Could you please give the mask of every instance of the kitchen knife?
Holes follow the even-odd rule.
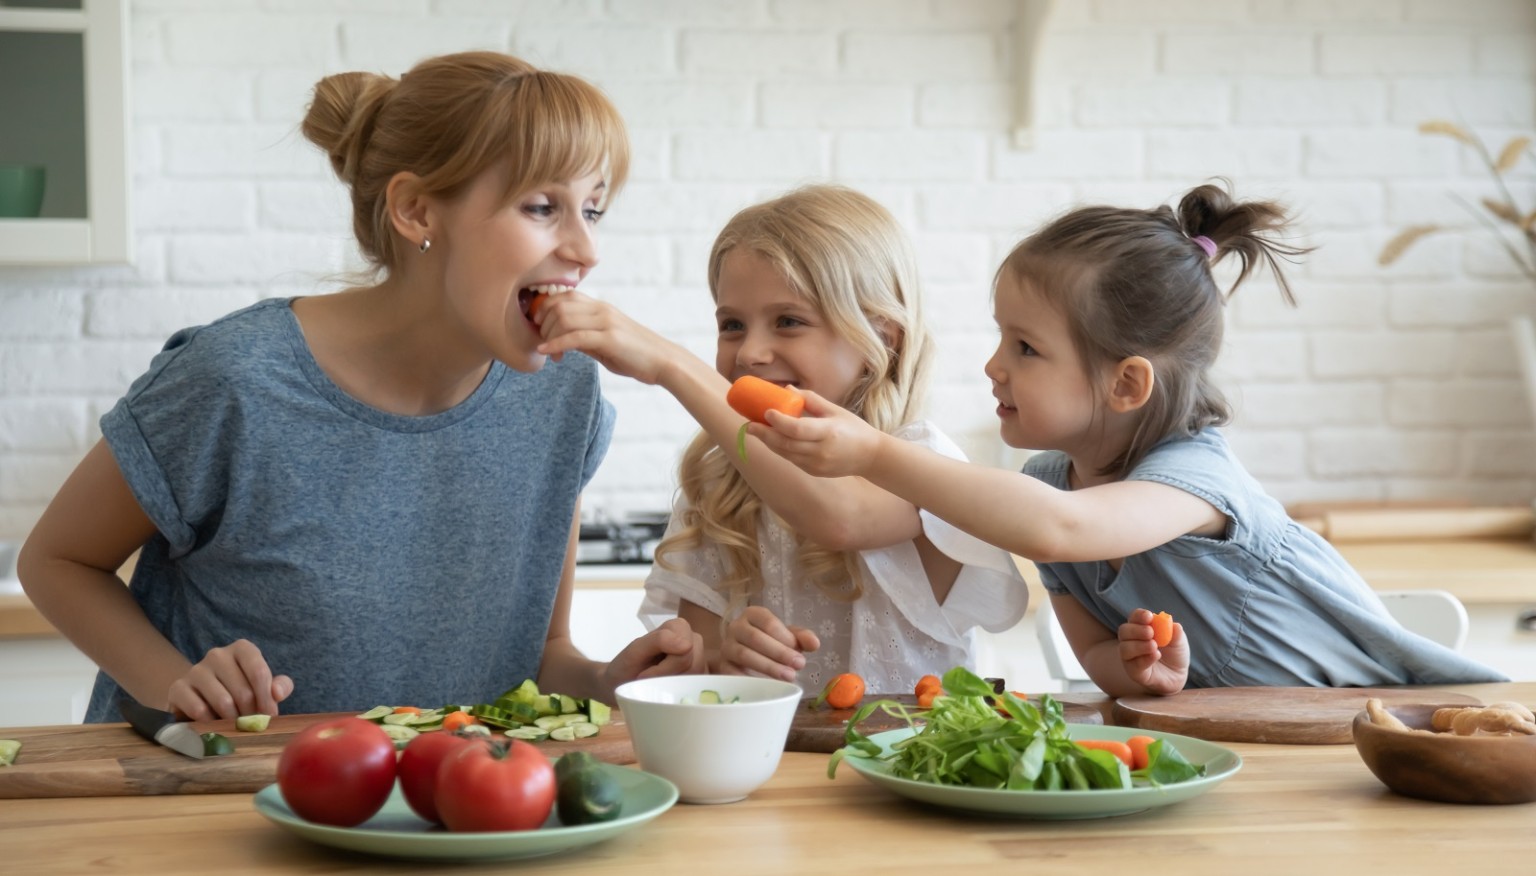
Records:
[[[204,742],[200,734],[190,724],[177,721],[172,714],[145,706],[124,693],[119,699],[119,709],[122,715],[138,734],[143,737],[189,757],[201,759],[205,756]]]

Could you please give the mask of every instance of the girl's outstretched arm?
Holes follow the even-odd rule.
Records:
[[[737,433],[745,420],[724,401],[731,383],[695,354],[632,320],[616,308],[576,292],[558,294],[538,312],[544,342],[538,349],[551,357],[576,349],[596,359],[612,372],[664,388],[678,400],[698,424],[723,451],[763,502],[795,531],[825,547],[837,550],[875,549],[913,539],[921,533],[921,523],[915,505],[857,477],[830,479],[811,476],[765,449],[757,439],[747,439],[745,459],[737,451]]]
[[[1120,481],[1072,490],[1059,490],[1031,476],[955,460],[880,432],[842,409],[807,390],[806,417],[792,418],[770,411],[767,425],[752,424],[748,433],[806,472],[825,477],[860,477],[928,511],[980,539],[1036,562],[1113,560],[1152,549],[1187,533],[1220,535],[1227,518],[1205,500],[1177,488],[1148,481]]]
[[[1167,647],[1159,649],[1152,640],[1151,612],[1143,608],[1134,610],[1123,625],[1114,631],[1107,629],[1073,597],[1052,594],[1051,607],[1079,661],[1096,685],[1111,697],[1145,694],[1169,695],[1181,691],[1187,678],[1189,658],[1188,644],[1179,625],[1175,624],[1174,637]]]
[[[116,572],[133,552],[154,536],[156,529],[134,497],[105,441],[97,442],[65,482],[26,541],[17,564],[25,592],[45,617],[136,700],[160,710],[171,710],[195,720],[259,713],[277,715],[279,702],[290,694],[294,683],[285,675],[274,676],[256,645],[243,639],[212,650],[195,666],[153,627]]]

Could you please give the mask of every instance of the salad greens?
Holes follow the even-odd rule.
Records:
[[[864,705],[847,724],[844,747],[834,752],[827,770],[830,779],[844,756],[884,760],[896,777],[938,784],[1025,791],[1123,789],[1173,784],[1204,775],[1205,767],[1192,764],[1172,746],[1159,739],[1148,747],[1148,766],[1133,771],[1111,752],[1081,748],[1070,739],[1060,703],[1042,694],[1039,707],[1011,693],[994,694],[992,685],[963,667],[955,667],[943,675],[943,691],[928,710],[915,710],[893,700],[880,700]],[[856,725],[878,709],[904,719],[919,732],[895,743],[889,752],[857,731]]]

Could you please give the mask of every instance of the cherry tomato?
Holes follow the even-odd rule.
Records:
[[[381,809],[391,793],[396,777],[396,759],[394,745],[389,736],[377,725],[355,717],[346,717],[313,725],[300,733],[284,746],[277,768],[277,779],[283,799],[297,815],[311,822],[346,827],[361,824]]]
[[[449,732],[440,731],[423,733],[411,739],[399,756],[398,775],[403,795],[410,808],[423,819],[436,823],[442,822],[435,801],[438,774],[444,761],[463,746],[471,743],[471,739]]]
[[[476,740],[452,753],[444,762],[438,775],[437,811],[450,831],[512,831],[537,829],[547,821],[554,804],[557,785],[553,766],[536,747],[522,740]]]

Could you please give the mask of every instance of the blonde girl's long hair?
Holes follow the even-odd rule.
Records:
[[[921,410],[934,346],[924,322],[916,261],[908,237],[893,216],[877,202],[854,190],[834,185],[812,185],[736,213],[719,234],[710,253],[708,279],[712,297],[718,302],[720,277],[725,257],[733,251],[750,252],[768,261],[795,292],[816,308],[832,330],[860,353],[865,367],[843,406],[883,432],[891,432],[915,419]],[[655,558],[665,567],[667,553],[705,545],[720,545],[728,561],[720,586],[729,603],[726,620],[743,610],[761,586],[761,554],[758,541],[759,520],[767,511],[725,452],[703,432],[688,445],[679,467],[679,489],[688,504],[679,529],[658,546]],[[856,553],[828,550],[798,534],[799,556],[812,584],[834,598],[851,601],[862,593]]]
[[[418,174],[423,193],[451,200],[487,169],[500,164],[507,176],[503,204],[545,182],[571,180],[595,172],[603,174],[609,201],[627,178],[629,147],[625,126],[615,106],[593,85],[577,77],[542,70],[506,54],[481,51],[445,55],[422,61],[398,79],[363,71],[334,74],[319,80],[301,127],[304,136],[325,151],[336,174],[350,188],[355,236],[375,278],[396,268],[402,255],[387,213],[386,192],[390,180],[401,171]]]

